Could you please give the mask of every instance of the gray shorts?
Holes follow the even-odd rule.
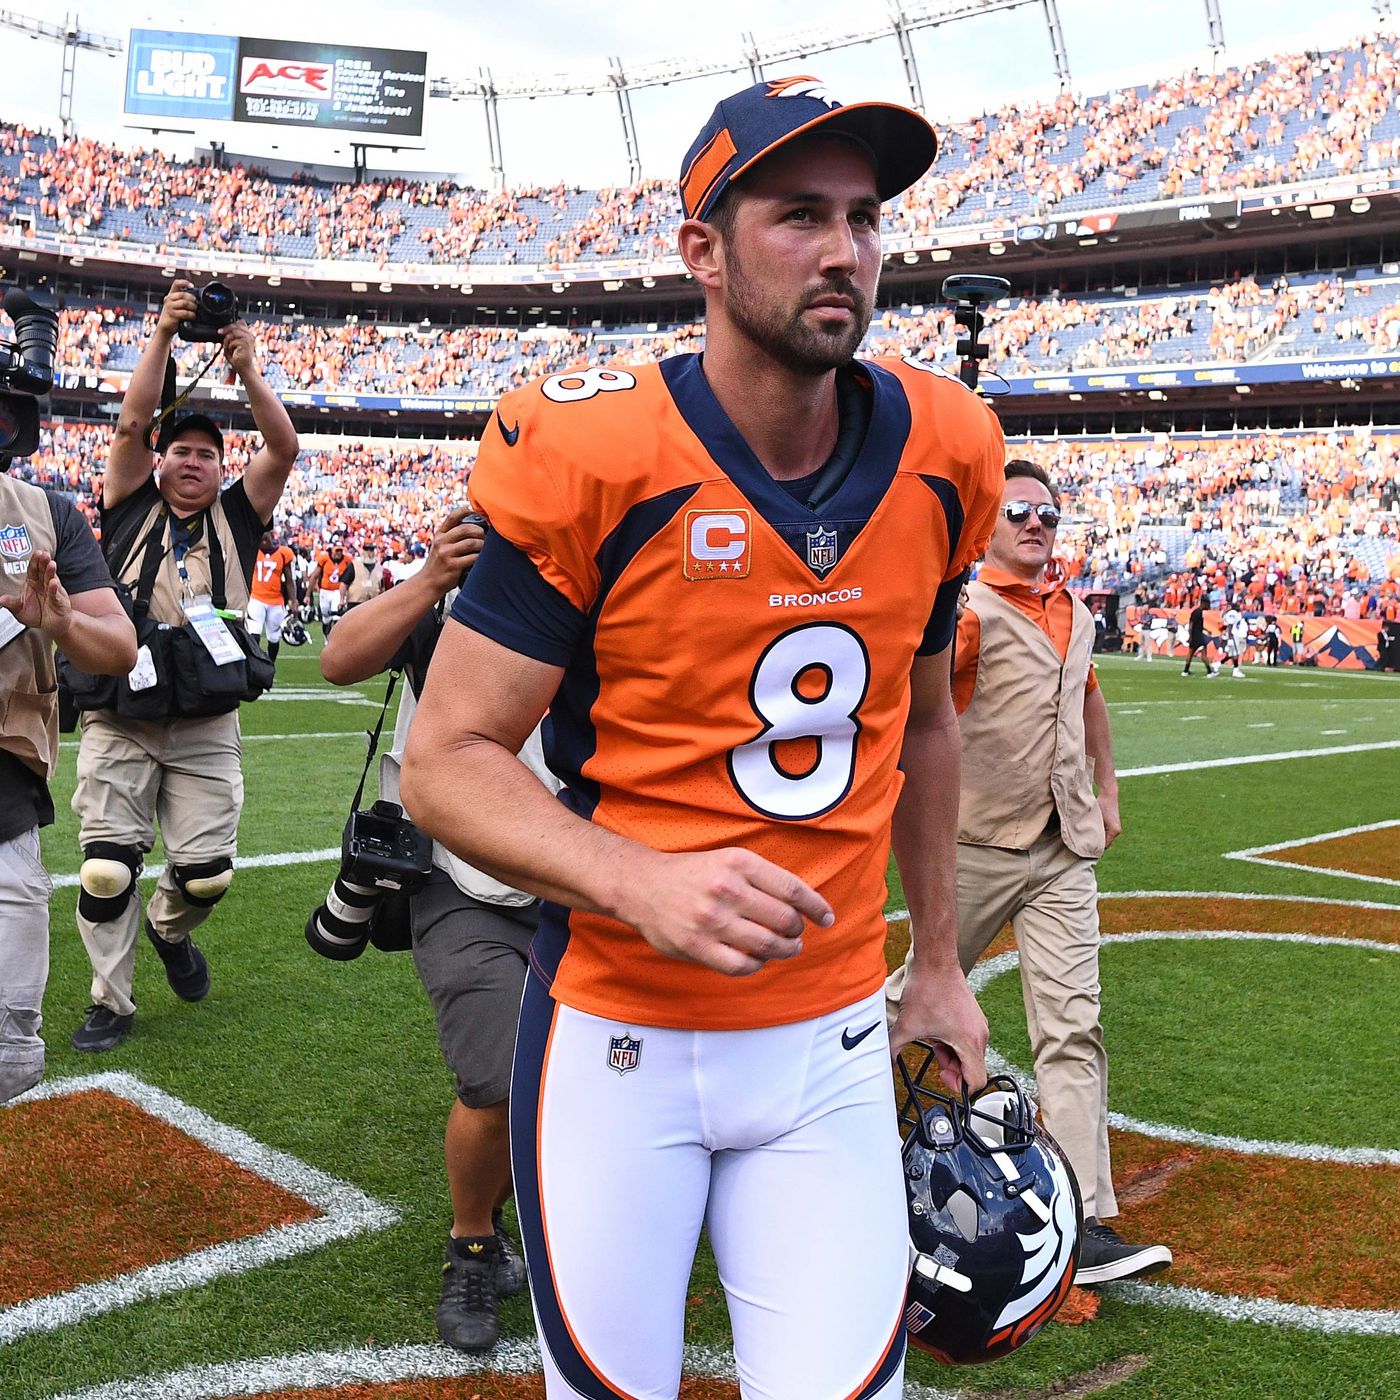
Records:
[[[433,1008],[442,1055],[455,1076],[457,1096],[465,1106],[480,1109],[508,1098],[517,1024],[529,950],[539,919],[539,902],[523,907],[491,905],[464,895],[444,872],[435,869],[426,887],[411,899],[414,962]]]

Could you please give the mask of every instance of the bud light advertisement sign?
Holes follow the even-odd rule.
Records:
[[[210,120],[231,120],[238,72],[238,40],[234,37],[177,31],[133,30],[130,35],[125,112],[130,115]]]
[[[131,34],[125,110],[128,116],[245,122],[409,139],[409,143],[421,142],[428,86],[425,52],[376,49],[308,41],[209,35],[167,31],[133,30]]]

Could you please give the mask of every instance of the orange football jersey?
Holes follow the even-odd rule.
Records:
[[[292,565],[294,557],[292,550],[283,544],[271,553],[259,552],[256,560],[250,597],[254,600],[272,606],[282,605],[285,600],[283,594],[283,581],[285,570]]]
[[[353,561],[347,551],[339,561],[333,559],[329,552],[323,551],[318,554],[315,562],[320,569],[318,588],[329,591],[339,587]]]
[[[728,1030],[786,1023],[835,1011],[877,990],[885,974],[883,905],[892,813],[903,780],[898,767],[915,653],[940,650],[951,635],[957,577],[986,547],[1003,487],[1004,441],[993,413],[954,378],[909,361],[856,361],[854,381],[869,407],[865,437],[839,490],[815,511],[770,476],[723,411],[693,354],[649,366],[558,374],[505,396],[484,436],[471,481],[471,502],[491,520],[488,546],[454,608],[457,619],[510,647],[566,667],[545,728],[547,757],[566,787],[560,797],[579,815],[663,852],[745,847],[798,875],[823,894],[837,914],[832,929],[809,929],[802,953],[739,980],[658,954],[631,927],[604,917],[546,904],[533,956],[560,1003],[631,1024]],[[574,620],[572,639],[558,654],[529,638],[529,610],[515,611],[525,588],[492,584],[492,555],[508,549]]]

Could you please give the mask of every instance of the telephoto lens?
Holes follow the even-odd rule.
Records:
[[[360,957],[368,943],[370,922],[387,892],[377,886],[354,883],[342,872],[337,875],[325,900],[309,917],[305,926],[305,936],[313,951],[333,960],[348,961]]]

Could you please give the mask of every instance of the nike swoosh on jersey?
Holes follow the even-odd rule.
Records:
[[[520,432],[520,426],[518,420],[514,428],[508,430],[498,410],[495,415],[501,434],[508,446],[515,446],[519,438]]]
[[[854,1035],[850,1033],[849,1029],[844,1030],[841,1037],[843,1048],[848,1051],[853,1050],[878,1027],[879,1022],[877,1021]]]

